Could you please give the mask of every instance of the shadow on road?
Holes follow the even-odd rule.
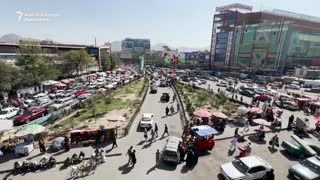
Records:
[[[139,146],[145,143],[145,140],[140,141],[137,145],[138,146]]]
[[[58,156],[64,153],[68,153],[66,152],[68,151],[63,150],[59,151],[52,155],[54,156]]]
[[[1,164],[14,159],[18,159],[21,157],[16,157],[18,156],[13,153],[7,153],[3,155],[0,159],[0,164]]]
[[[272,147],[268,146],[268,149],[272,154],[277,152],[279,150],[277,149],[272,149]]]
[[[173,163],[168,163],[170,162],[166,163],[162,161],[161,161],[158,166],[157,169],[165,170],[168,171],[172,171],[176,170],[177,166],[177,164]]]
[[[46,154],[40,153],[38,154],[37,154],[31,157],[28,157],[27,160],[31,160],[35,158]]]
[[[133,166],[130,166],[129,163],[128,163],[124,164],[124,165],[119,167],[118,170],[123,172],[120,173],[122,174],[128,174],[133,168]]]
[[[123,154],[121,153],[116,153],[114,154],[108,154],[104,156],[106,157],[110,157],[117,156],[121,156]]]
[[[284,156],[289,160],[294,161],[298,161],[301,160],[297,157],[295,157],[290,154],[286,151],[284,150],[280,150],[280,153]]]
[[[156,170],[157,165],[155,165],[149,169],[146,173],[147,174],[151,173],[152,171]]]
[[[182,172],[183,174],[188,172],[189,171],[193,170],[196,165],[197,164],[190,166],[184,165],[181,170],[181,174]]]
[[[151,147],[152,143],[153,142],[148,141],[150,142],[146,144],[141,148],[144,149]]]
[[[251,135],[253,136],[248,136],[248,140],[249,140],[254,143],[259,144],[266,144],[266,141],[265,140],[261,140],[261,141],[257,139],[259,138],[255,135]]]

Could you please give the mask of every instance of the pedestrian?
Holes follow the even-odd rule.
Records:
[[[130,163],[132,159],[132,150],[133,146],[130,146],[130,147],[127,152],[126,155],[126,156],[130,157],[128,159],[128,163]]]
[[[166,124],[165,125],[164,133],[162,135],[163,138],[164,134],[167,134],[169,137],[168,128]]]
[[[173,97],[173,101],[172,102],[174,103],[176,99],[176,94],[174,94]]]
[[[154,130],[156,137],[158,137],[158,127],[156,122],[155,125]]]
[[[249,142],[247,146],[246,147],[246,156],[250,156],[252,150],[252,146],[250,142]]]
[[[131,156],[132,166],[133,168],[136,163],[136,157],[135,152],[137,151],[133,150]]]
[[[165,109],[166,116],[170,115],[169,114],[169,109],[167,105]]]
[[[241,102],[243,102],[243,96],[241,96],[240,99]]]
[[[117,148],[118,146],[116,140],[116,136],[113,134],[112,138],[111,136],[112,140],[112,144],[113,142],[112,149],[116,146]]]
[[[144,132],[144,136],[146,142],[148,138],[148,136],[147,129],[145,127]]]
[[[68,151],[70,150],[69,141],[69,139],[66,135],[64,141],[65,150]]]
[[[180,110],[180,105],[181,104],[177,103],[176,108],[177,108],[177,112],[181,111]]]
[[[249,126],[250,122],[249,124],[249,118],[247,121],[246,119],[244,123],[244,127],[243,131],[249,131]]]
[[[235,96],[236,101],[238,98],[237,93]]]
[[[46,151],[44,143],[42,139],[40,140],[39,141],[39,148],[41,153],[44,154]]]
[[[292,124],[294,120],[294,115],[292,114],[289,118],[288,123],[287,130],[291,130],[292,128]]]
[[[174,113],[174,108],[172,104],[170,108],[171,115],[175,114]]]
[[[235,135],[231,141],[231,144],[229,150],[230,152],[235,151],[237,143],[237,138]]]
[[[237,127],[234,132],[234,136],[237,137],[238,137],[239,133],[238,135],[239,128]]]
[[[260,103],[260,101],[258,101],[256,107],[259,107]]]
[[[220,88],[219,87],[217,91],[220,92]]]
[[[279,139],[276,133],[275,137],[274,135],[269,142],[269,146],[270,144],[273,150],[275,149],[274,146],[277,146],[278,148],[279,144]]]
[[[180,158],[180,162],[183,162],[184,160],[184,159],[186,152],[185,147],[181,144],[183,143],[179,142],[178,151],[179,149]]]
[[[150,132],[151,136],[151,139],[153,142],[155,134],[153,129],[151,128]]]
[[[159,149],[157,149],[156,156],[156,167],[159,165],[161,157],[161,153],[160,153]]]

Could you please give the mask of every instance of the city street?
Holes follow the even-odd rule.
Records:
[[[164,117],[166,105],[170,107],[171,103],[159,103],[160,97],[163,92],[168,92],[172,98],[173,93],[170,88],[159,88],[157,94],[147,94],[145,101],[140,112],[135,120],[128,136],[118,140],[119,147],[111,149],[111,145],[106,146],[107,156],[107,162],[97,167],[95,173],[83,178],[88,179],[103,179],[107,176],[113,179],[157,179],[161,176],[161,179],[214,179],[218,178],[219,170],[220,165],[233,160],[239,154],[239,150],[229,156],[227,151],[230,145],[230,139],[222,140],[216,142],[216,147],[210,152],[204,152],[201,156],[197,165],[192,169],[186,167],[184,163],[177,166],[161,162],[158,168],[155,167],[155,153],[157,149],[162,150],[168,137],[161,137],[164,129],[164,124],[168,125],[170,135],[181,136],[182,130],[180,119],[177,113],[172,116]],[[260,157],[268,161],[275,168],[275,175],[277,179],[286,179],[287,173],[287,169],[299,160],[287,155],[280,146],[279,151],[272,151],[268,149],[267,144],[258,144],[254,142],[255,137],[245,138],[253,141],[253,150],[252,154]],[[143,113],[153,113],[155,116],[155,122],[159,127],[159,136],[156,141],[152,143],[144,141],[143,132],[138,128],[139,122]],[[9,177],[16,180],[30,178],[34,180],[42,180],[45,176],[48,180],[53,179],[67,179],[70,177],[71,167],[59,171],[60,163],[57,167],[46,171],[34,173],[28,173],[24,175],[11,176]],[[94,150],[91,146],[84,148],[75,148],[66,153],[62,152],[55,153],[57,161],[63,161],[66,157],[70,157],[74,152],[79,153],[81,150],[84,151],[87,158]],[[137,163],[134,167],[127,164],[129,157],[125,155],[128,148],[132,145],[136,151]],[[13,159],[1,165],[1,170],[12,168],[15,160],[23,161],[23,157],[19,159]],[[39,161],[42,156],[38,154],[40,150],[36,149],[32,153],[28,158],[34,160]],[[283,131],[280,134],[280,141],[290,139],[291,132]],[[233,133],[234,129],[228,126],[224,134],[220,135],[221,138]],[[265,135],[267,141],[275,134],[269,133]],[[212,83],[211,87],[216,87]],[[249,100],[245,96],[244,100]],[[288,115],[289,111],[284,113]]]

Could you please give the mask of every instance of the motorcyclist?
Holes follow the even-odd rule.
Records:
[[[80,151],[79,156],[79,161],[82,161],[84,159],[85,155],[83,151]]]
[[[73,164],[77,163],[77,162],[79,159],[77,154],[75,152],[72,156],[71,160],[71,164]]]

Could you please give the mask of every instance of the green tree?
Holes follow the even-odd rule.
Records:
[[[84,50],[72,50],[61,54],[58,59],[60,60],[62,66],[62,70],[63,74],[69,75],[73,75],[75,73],[79,75],[81,71],[88,68],[88,66],[95,63],[95,60]]]
[[[19,45],[19,49],[17,55],[17,59],[15,64],[19,69],[19,73],[15,72],[16,75],[23,76],[19,78],[21,85],[26,86],[38,85],[43,81],[52,79],[56,79],[59,75],[60,73],[55,63],[53,58],[45,55],[49,53],[41,48],[38,43],[32,42],[24,42]]]
[[[111,53],[110,65],[110,69],[112,69],[112,70],[119,65],[120,59],[120,58],[119,54],[115,53]]]
[[[13,82],[15,78],[14,74],[17,70],[17,68],[12,65],[7,63],[3,61],[0,61],[0,92],[7,92],[11,90],[12,88]]]
[[[101,55],[101,66],[103,71],[109,70],[110,69],[111,59],[109,55],[107,53],[103,51]]]

